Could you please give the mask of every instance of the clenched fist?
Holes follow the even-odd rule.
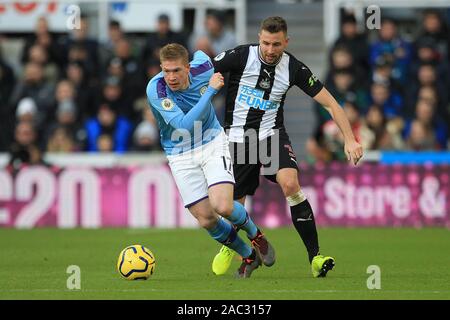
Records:
[[[224,85],[224,78],[220,72],[217,72],[211,76],[209,83],[210,84],[208,85],[217,90],[220,90]]]

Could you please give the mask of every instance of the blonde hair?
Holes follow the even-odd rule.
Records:
[[[184,62],[182,63],[188,64],[189,62],[189,54],[186,48],[183,46],[177,43],[172,43],[165,45],[160,51],[160,61],[162,62],[167,60],[171,60],[171,61],[180,59]]]

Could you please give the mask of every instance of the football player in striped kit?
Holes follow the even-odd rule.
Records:
[[[307,250],[313,277],[324,277],[335,265],[334,258],[319,254],[319,244],[313,211],[299,184],[297,161],[284,125],[283,116],[283,107],[287,91],[293,86],[297,86],[326,109],[340,128],[345,140],[345,152],[349,161],[356,164],[363,155],[362,146],[357,142],[345,113],[333,97],[307,66],[285,51],[289,41],[287,34],[287,23],[283,18],[274,16],[264,20],[261,25],[258,44],[242,45],[219,54],[213,60],[215,71],[224,74],[229,72],[229,80],[226,104],[225,127],[229,138],[236,184],[233,198],[244,204],[246,196],[254,194],[259,184],[259,177],[263,166],[263,175],[280,186],[290,207],[292,221]],[[231,262],[233,252],[223,247],[215,257],[212,266],[214,273],[219,274],[225,273]],[[262,247],[257,249],[262,253],[267,249]],[[264,157],[264,149],[270,157]]]

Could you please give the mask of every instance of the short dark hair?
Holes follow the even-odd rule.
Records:
[[[109,27],[112,28],[116,28],[120,29],[121,27],[120,22],[116,20],[111,20],[109,23]]]
[[[221,25],[224,25],[226,22],[226,15],[224,11],[218,10],[211,10],[207,12],[207,17],[212,17],[218,21]]]
[[[164,14],[160,14],[158,17],[158,21],[161,22],[169,22],[170,20],[169,16],[167,14],[163,13]]]
[[[354,77],[354,72],[352,68],[350,67],[344,67],[340,68],[337,68],[333,70],[333,75],[349,75],[353,77]]]
[[[351,23],[352,24],[356,24],[357,22],[356,18],[355,18],[354,14],[346,14],[342,17],[341,24]]]
[[[425,16],[423,17],[432,15],[436,16],[438,19],[442,19],[441,14],[438,10],[434,9],[426,9],[423,12],[423,16]]]
[[[267,18],[262,21],[260,30],[261,29],[262,30],[268,31],[270,33],[277,33],[281,31],[287,34],[287,24],[285,20],[281,17],[277,16],[273,16]]]
[[[348,46],[343,44],[337,44],[333,49],[332,47],[331,54],[334,54],[336,52],[340,52],[338,51],[349,53],[347,54],[351,54],[351,52]]]
[[[184,63],[188,64],[189,62],[189,54],[186,48],[183,46],[177,43],[172,43],[165,45],[160,51],[160,61],[162,62],[167,60],[171,61],[181,59]]]
[[[381,20],[381,24],[389,23],[395,25],[393,26],[397,26],[397,25],[396,21],[392,18],[388,17],[383,17]]]

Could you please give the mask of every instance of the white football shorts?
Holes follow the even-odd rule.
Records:
[[[208,197],[208,187],[222,183],[235,183],[231,158],[229,150],[229,143],[227,135],[223,131],[213,140],[192,150],[181,154],[167,156],[171,170],[180,193],[185,207],[187,208],[195,204]]]

